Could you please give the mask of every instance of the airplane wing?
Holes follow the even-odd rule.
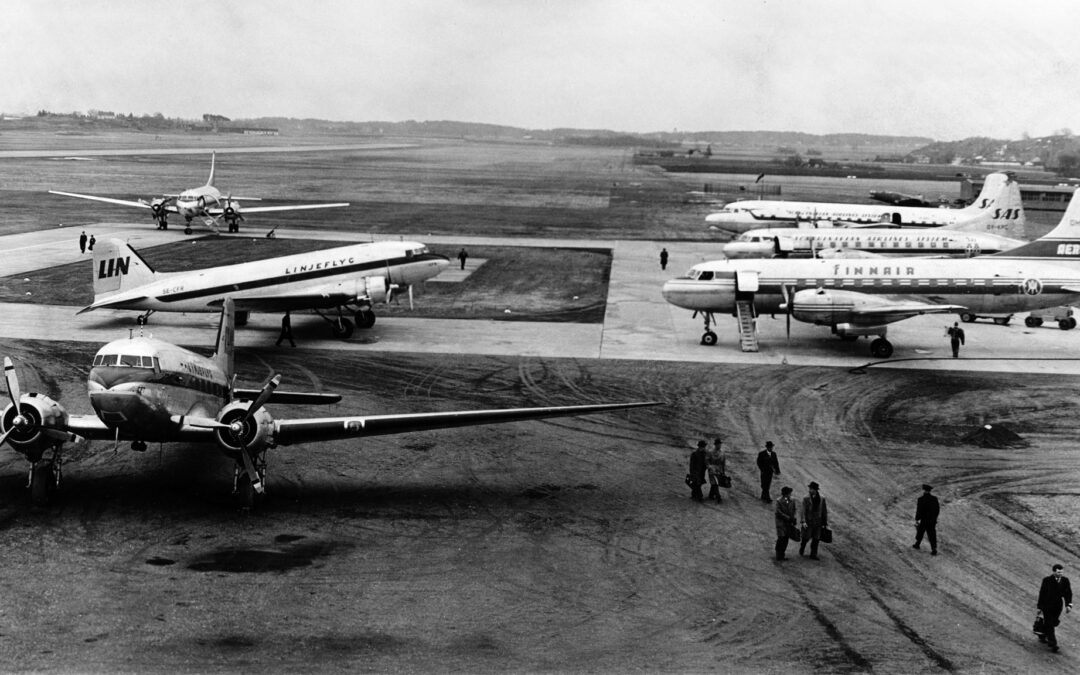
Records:
[[[255,213],[261,213],[304,210],[345,207],[350,206],[350,203],[325,203],[323,204],[310,204],[271,206],[249,207],[245,207],[239,212],[245,215]],[[220,207],[211,207],[206,209],[209,214],[215,216],[223,215],[224,209]],[[237,198],[231,198],[235,201]]]
[[[956,313],[964,311],[968,307],[957,305],[936,304],[917,298],[903,296],[867,296],[877,300],[852,308],[852,322],[857,324],[876,325],[895,322],[913,317],[927,314],[950,313]]]
[[[153,209],[152,205],[148,202],[144,201],[126,200],[90,195],[86,195],[59,191],[49,190],[48,193],[58,195],[78,198],[124,206],[134,207],[146,209]],[[167,203],[164,207],[166,211],[173,213],[177,212],[176,206]]]
[[[115,430],[109,428],[95,415],[71,415],[64,430],[82,438],[90,440],[111,440],[115,438]]]
[[[401,414],[289,420],[274,420],[274,439],[277,444],[284,445],[330,440],[405,433],[438,429],[587,414],[641,407],[661,405],[658,401],[641,402],[466,411]]]
[[[294,392],[275,390],[271,393],[268,403],[275,403],[305,405],[318,404],[331,404],[338,403],[342,397],[338,394],[332,394],[301,392]],[[235,399],[250,400],[255,400],[263,390],[260,389],[233,389],[233,395]]]
[[[355,295],[343,293],[305,293],[297,294],[274,296],[248,297],[234,298],[234,303],[236,310],[263,313],[274,313],[304,309],[335,307],[347,304],[355,300]],[[223,300],[219,298],[206,304],[209,307],[221,307]]]

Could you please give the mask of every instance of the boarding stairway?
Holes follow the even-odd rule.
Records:
[[[758,352],[759,348],[756,331],[755,310],[751,300],[743,300],[741,299],[736,301],[736,312],[740,334],[740,344],[742,352]]]

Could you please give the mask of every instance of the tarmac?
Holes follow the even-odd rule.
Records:
[[[380,320],[372,329],[358,330],[348,342],[332,339],[318,315],[294,315],[293,326],[300,348],[491,355],[759,364],[778,366],[874,367],[1067,374],[1080,375],[1079,331],[1063,331],[1051,325],[1027,329],[1020,314],[1006,327],[983,321],[964,325],[967,340],[959,358],[953,360],[945,330],[957,318],[947,314],[919,317],[889,325],[889,338],[896,348],[893,357],[884,361],[869,357],[868,340],[845,342],[829,335],[827,329],[792,320],[789,337],[785,316],[758,317],[759,352],[740,352],[736,322],[732,317],[716,316],[717,346],[700,345],[704,320],[667,303],[659,292],[664,282],[697,262],[721,257],[721,243],[451,237],[417,234],[394,237],[453,247],[482,245],[595,248],[612,250],[612,264],[605,317],[602,324],[396,318]],[[154,314],[145,328],[136,327],[134,311],[102,310],[76,315],[81,307],[0,303],[0,336],[25,340],[66,340],[105,343],[140,330],[182,345],[208,345],[213,339],[217,318],[215,314]],[[8,276],[85,259],[76,243],[81,227],[61,227],[0,237]],[[102,223],[86,229],[100,241],[111,236],[127,240],[136,250],[185,239],[181,229],[157,230],[152,224]],[[254,313],[236,338],[239,346],[266,346],[278,336],[280,316]],[[387,237],[369,232],[278,230],[275,237],[369,242]],[[470,258],[464,272],[453,266],[428,283],[457,283],[485,262]],[[667,246],[670,256],[667,270],[660,270],[658,258],[660,248]],[[264,236],[265,232],[251,229],[238,237]]]

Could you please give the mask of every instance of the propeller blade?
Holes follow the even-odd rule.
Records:
[[[6,440],[9,435],[14,431],[14,427],[11,428],[2,434],[4,435],[0,435],[0,445],[1,447]]]
[[[4,364],[5,378],[7,385],[8,391],[17,415],[21,410],[20,405],[21,395],[17,375],[12,361],[10,357],[4,357]]]
[[[246,424],[262,406],[266,403],[280,383],[282,378],[280,374],[275,374],[264,386],[256,398],[248,409],[243,422]]]
[[[245,446],[241,453],[244,466],[252,485],[252,488],[259,494],[264,494],[264,488],[260,479],[255,469],[254,464]]]
[[[409,306],[410,311],[414,310],[413,297],[413,286],[409,284],[408,288]]]

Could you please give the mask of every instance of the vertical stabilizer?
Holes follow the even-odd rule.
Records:
[[[1012,175],[1001,173],[989,174],[980,196],[973,205],[963,211],[972,215],[968,218],[948,227],[948,229],[971,232],[984,232],[1014,238],[1023,238],[1025,234],[1026,217],[1024,212],[1021,193],[1018,181]],[[979,203],[988,203],[991,205],[983,209],[969,210]]]
[[[95,302],[104,296],[148,284],[155,281],[156,276],[154,271],[139,254],[124,241],[119,239],[109,239],[98,243],[93,252],[93,288],[95,296]]]
[[[234,351],[235,317],[234,300],[227,296],[223,302],[222,310],[216,343],[215,352],[212,358],[217,365],[225,375],[228,381],[232,382],[234,374]]]
[[[1044,236],[1027,244],[999,254],[995,254],[996,257],[1018,258],[1036,258],[1055,261],[1080,260],[1080,200],[1077,196],[1080,191],[1079,187],[1073,194],[1066,210],[1058,225]]]
[[[215,170],[216,154],[215,150],[212,154],[210,174],[207,182],[205,186],[213,186]]]

